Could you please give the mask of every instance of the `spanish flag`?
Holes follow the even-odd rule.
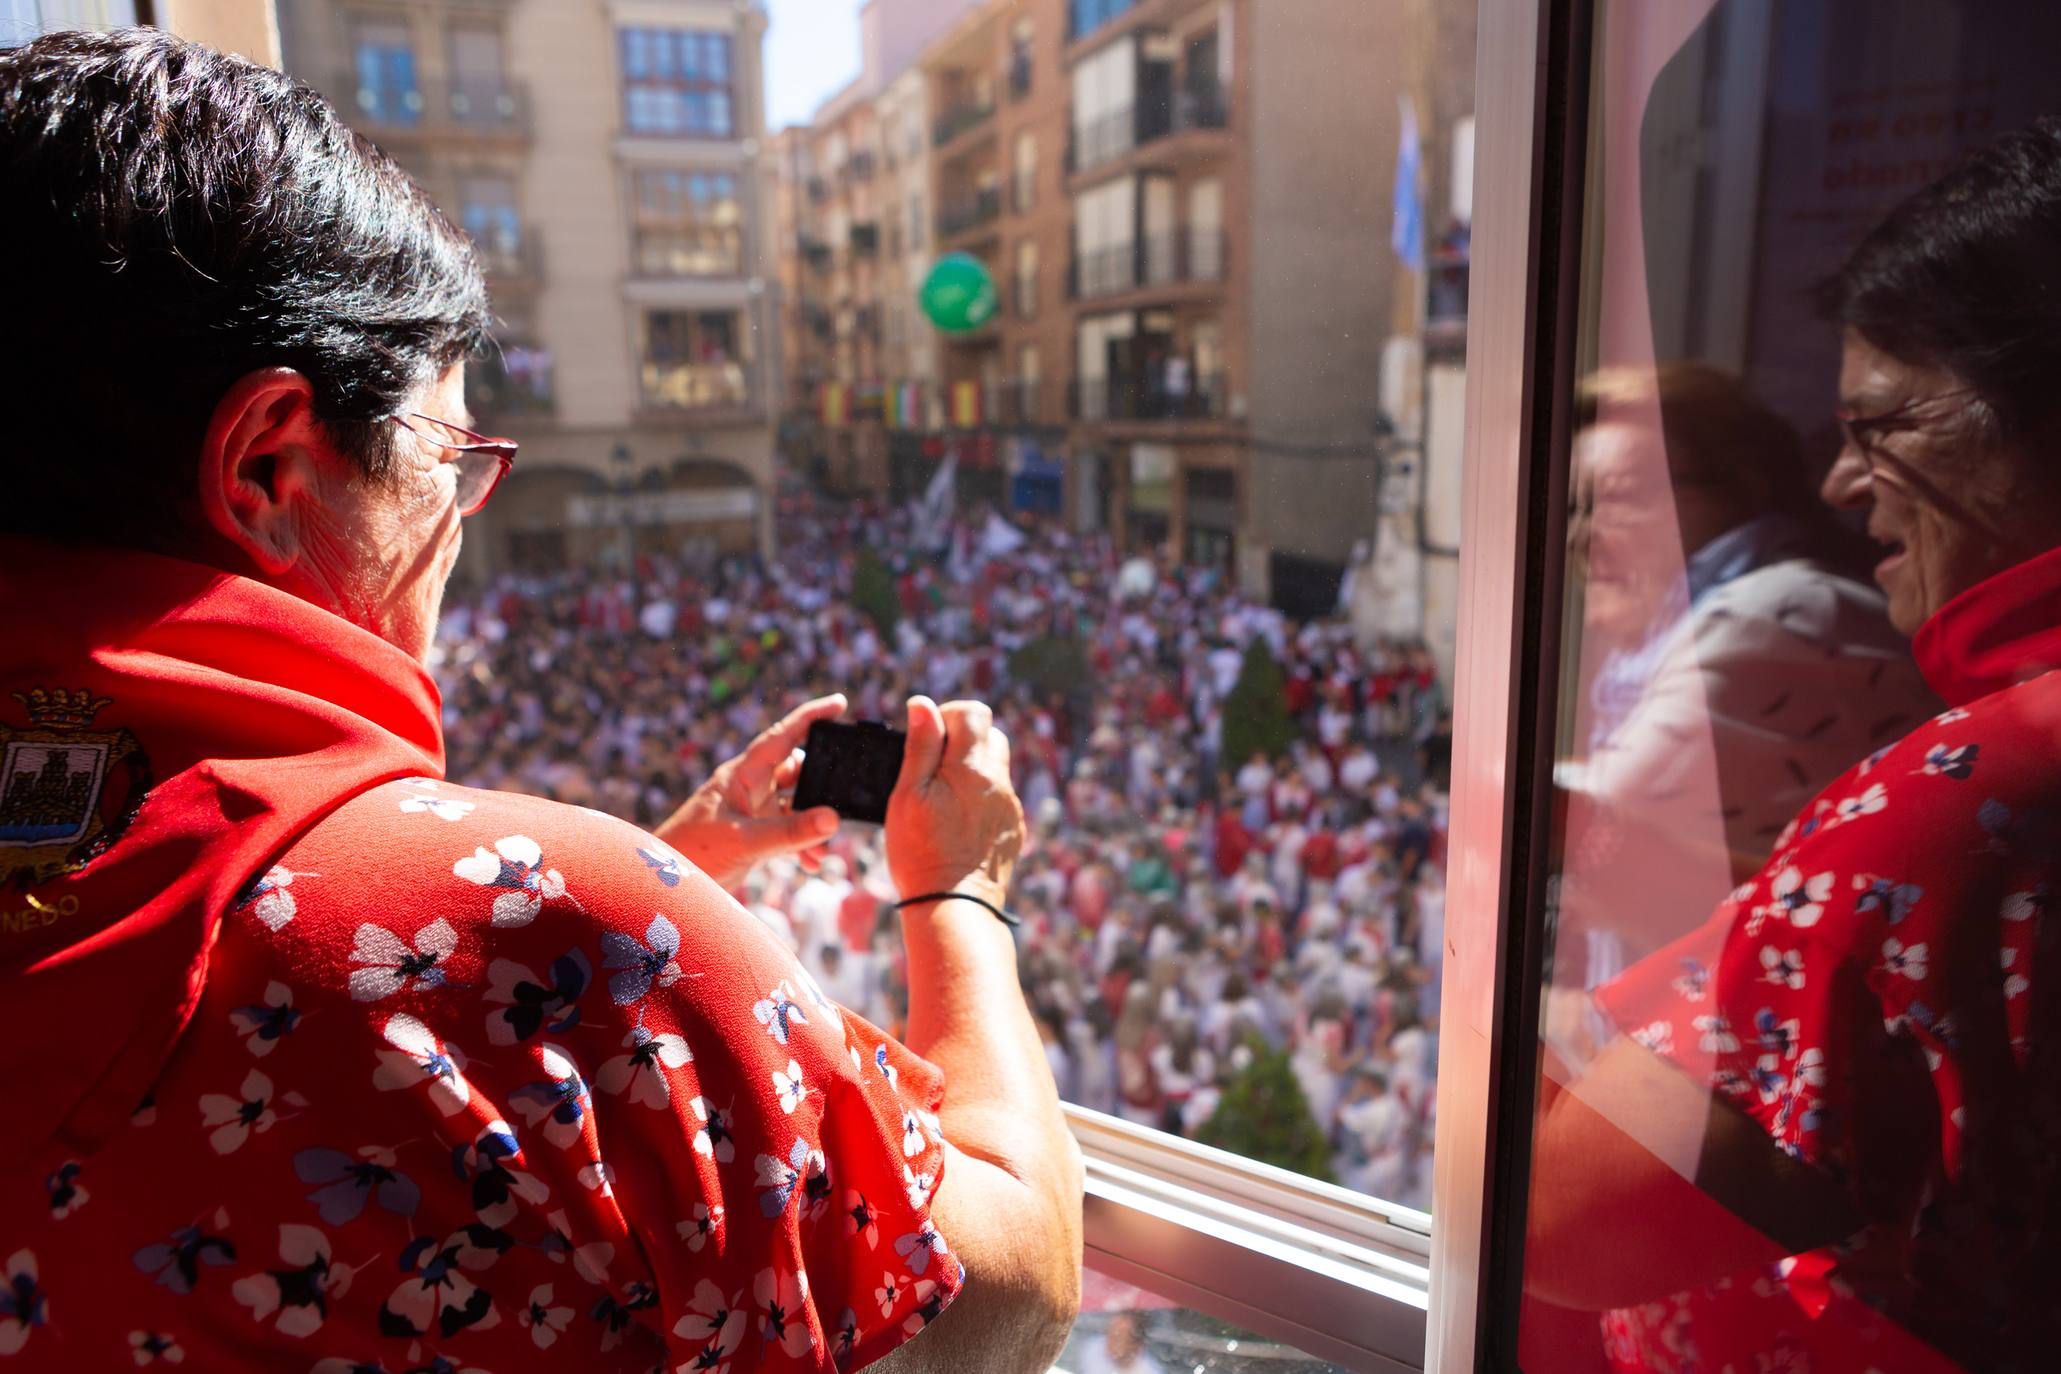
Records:
[[[977,428],[982,422],[982,396],[980,384],[973,381],[960,381],[952,384],[951,394],[950,421],[952,427],[966,429]]]

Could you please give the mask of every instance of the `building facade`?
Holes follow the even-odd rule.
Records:
[[[761,8],[747,0],[617,0],[590,6],[535,0],[438,0],[401,7],[363,0],[284,0],[280,12],[286,62],[406,166],[479,246],[501,322],[493,355],[470,366],[469,399],[481,425],[522,441],[523,455],[490,508],[470,525],[461,577],[645,552],[733,552],[770,549],[779,322],[769,298],[771,171],[764,153]]]

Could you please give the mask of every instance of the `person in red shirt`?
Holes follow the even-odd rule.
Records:
[[[12,291],[0,367],[17,445],[66,459],[13,465],[0,523],[0,699],[10,703],[0,865],[10,907],[51,915],[0,944],[0,1020],[17,1070],[0,1139],[0,1357],[11,1371],[114,1370],[162,1360],[201,1370],[833,1370],[863,1367],[915,1338],[896,1368],[1045,1370],[1059,1351],[1079,1293],[1081,1176],[999,910],[1023,836],[1003,739],[979,703],[908,702],[909,746],[887,821],[909,965],[907,1044],[830,1002],[780,943],[724,891],[762,857],[819,845],[837,817],[788,808],[792,747],[843,699],[812,701],[723,765],[655,834],[577,807],[447,784],[437,694],[423,667],[462,527],[508,469],[515,446],[465,429],[464,360],[491,321],[474,251],[404,174],[303,85],[150,29],[51,35],[0,57],[0,141],[10,246],[35,267]]]

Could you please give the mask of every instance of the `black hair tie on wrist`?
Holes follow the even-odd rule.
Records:
[[[1006,909],[973,894],[955,891],[945,891],[907,898],[894,903],[894,909],[898,911],[905,907],[930,902],[955,899],[971,902],[986,909],[1008,926],[1014,928],[1020,927],[1021,921],[1019,917]]]

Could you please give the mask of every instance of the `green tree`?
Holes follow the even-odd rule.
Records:
[[[1274,759],[1286,753],[1297,732],[1288,710],[1285,676],[1263,638],[1255,636],[1247,647],[1239,676],[1223,707],[1222,756],[1225,766],[1234,770],[1257,752]]]
[[[899,601],[892,574],[875,550],[869,546],[861,549],[853,574],[852,601],[873,623],[882,636],[892,635],[899,617]]]
[[[1286,1052],[1269,1047],[1255,1036],[1245,1042],[1251,1058],[1226,1087],[1218,1106],[1195,1135],[1203,1143],[1323,1181],[1332,1182],[1331,1153],[1323,1131],[1314,1118]]]

